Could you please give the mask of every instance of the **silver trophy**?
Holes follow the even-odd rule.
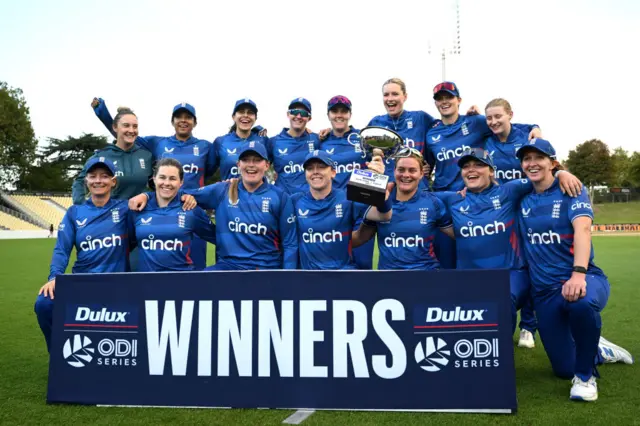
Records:
[[[354,169],[347,185],[347,198],[352,201],[378,206],[383,204],[385,199],[387,185],[389,177],[383,174],[379,174],[371,170]],[[348,138],[349,142],[354,145],[357,145],[365,158],[371,158],[373,154],[373,149],[380,149],[383,153],[387,164],[403,146],[404,142],[402,137],[395,132],[386,128],[371,126],[361,130],[357,138]]]

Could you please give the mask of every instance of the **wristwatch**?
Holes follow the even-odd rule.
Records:
[[[572,270],[575,272],[581,273],[583,274],[587,274],[587,268],[586,268],[582,266],[573,266]]]

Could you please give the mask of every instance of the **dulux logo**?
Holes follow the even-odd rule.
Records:
[[[237,148],[232,149],[228,149],[228,147],[226,150],[229,155],[235,155],[237,151]]]
[[[296,164],[292,161],[290,161],[288,165],[284,166],[284,173],[288,174],[295,173],[300,173],[304,172],[303,166],[299,164]]]
[[[88,307],[78,306],[74,320],[77,322],[97,322],[120,323],[126,323],[126,317],[130,312],[109,311],[105,306],[101,310],[95,311]]]
[[[355,170],[360,169],[360,164],[356,162],[349,163],[345,164],[338,164],[337,162],[333,162],[337,173],[351,173]]]
[[[82,251],[93,251],[98,250],[104,248],[109,248],[123,245],[122,244],[122,240],[120,236],[113,234],[112,235],[101,238],[92,239],[92,235],[87,235],[85,241],[80,242],[79,246]]]
[[[462,147],[457,148],[448,150],[443,147],[440,152],[436,155],[437,161],[444,161],[459,157],[462,155],[465,150],[470,149],[469,146],[463,144]]]
[[[267,231],[267,227],[261,223],[253,224],[248,224],[240,221],[240,217],[236,217],[233,221],[228,221],[228,227],[231,232],[242,233],[246,234],[259,235],[266,235]]]
[[[302,218],[308,217],[307,216],[309,212],[309,209],[303,211],[302,209],[298,209],[299,216]]]
[[[482,309],[475,309],[463,310],[460,306],[456,306],[454,310],[444,310],[438,307],[430,307],[427,309],[426,320],[425,318],[426,323],[443,322],[463,322],[484,321],[483,316],[486,310]]]
[[[407,247],[411,248],[418,247],[424,247],[424,238],[418,235],[407,237],[396,237],[396,233],[391,233],[389,237],[384,237],[384,243],[386,247],[394,248]]]
[[[167,153],[171,153],[173,152],[175,148],[172,148],[164,147],[164,151]]]
[[[335,230],[333,230],[323,233],[318,232],[314,232],[312,228],[309,228],[308,231],[302,234],[303,240],[306,243],[330,243],[339,241],[342,242],[342,233]]]
[[[469,221],[466,226],[461,227],[459,232],[461,236],[466,237],[473,237],[497,234],[501,232],[506,232],[506,227],[503,222],[495,221],[493,223],[489,223],[485,225],[474,225],[472,221]]]
[[[534,233],[529,227],[527,235],[531,244],[535,245],[536,244],[550,245],[551,244],[557,244],[561,243],[561,239],[560,234],[556,233],[551,230],[546,232],[538,233]]]
[[[592,207],[590,203],[584,202],[577,202],[573,204],[572,203],[571,210],[573,211],[579,209],[592,209]]]
[[[196,165],[192,163],[188,164],[184,164],[182,168],[183,168],[184,173],[198,173],[199,171],[199,167]]]
[[[76,223],[79,228],[80,226],[80,228],[85,226],[87,222],[87,218],[85,218],[85,219],[81,221],[76,219]]]
[[[141,240],[141,247],[145,250],[173,251],[182,251],[184,245],[183,242],[176,238],[172,240],[167,240],[155,239],[155,235],[151,234],[146,238]]]

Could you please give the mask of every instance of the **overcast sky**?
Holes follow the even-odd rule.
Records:
[[[373,116],[384,113],[380,85],[391,76],[405,79],[410,96],[404,108],[437,114],[430,91],[442,79],[441,48],[450,48],[455,31],[455,2],[450,0],[379,1],[309,0],[298,2],[276,0],[206,1],[113,0],[108,2],[81,0],[0,0],[0,79],[24,90],[36,135],[43,143],[46,137],[62,138],[86,133],[107,134],[89,107],[92,96],[104,97],[113,114],[119,105],[131,106],[138,115],[141,135],[171,135],[170,114],[174,104],[185,101],[195,105],[199,123],[194,135],[211,141],[229,129],[234,100],[250,96],[259,106],[258,122],[273,136],[287,126],[286,109],[291,98],[303,96],[312,101],[314,117],[309,126],[315,131],[328,126],[325,103],[335,94],[347,95],[354,104],[352,124],[363,128]],[[517,122],[538,124],[563,158],[576,144],[598,137],[611,146],[640,151],[635,108],[640,94],[640,72],[638,46],[640,39],[640,1],[460,0],[461,55],[447,57],[446,77],[459,85],[465,109],[474,103],[482,109],[492,98],[503,97],[511,101]]]

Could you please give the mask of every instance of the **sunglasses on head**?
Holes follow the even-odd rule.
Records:
[[[447,82],[444,82],[439,84],[434,87],[433,92],[435,94],[439,92],[444,90],[447,91],[453,91],[453,92],[457,91],[455,84]]]
[[[418,150],[414,148],[408,147],[403,147],[393,156],[396,158],[401,158],[416,157],[420,159],[421,160],[423,160],[423,156],[421,152]]]
[[[303,118],[307,118],[311,116],[311,113],[308,111],[304,109],[291,109],[287,112],[293,116],[295,116],[299,115]]]
[[[328,103],[329,107],[331,107],[340,104],[344,105],[350,108],[352,104],[351,105],[351,101],[347,98],[343,96],[334,96],[334,97],[330,99]]]

